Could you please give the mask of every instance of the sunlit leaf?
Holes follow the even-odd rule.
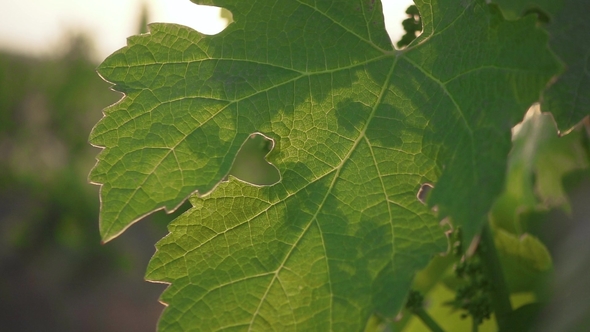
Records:
[[[502,190],[511,129],[561,67],[546,46],[547,36],[535,27],[534,17],[510,22],[482,1],[417,1],[425,31],[404,51],[394,50],[385,30],[379,1],[212,1],[199,2],[231,10],[234,22],[218,36],[204,36],[188,28],[169,24],[151,24],[150,34],[130,38],[127,46],[106,59],[98,71],[126,97],[105,111],[105,116],[92,132],[91,143],[104,148],[90,178],[101,185],[101,234],[107,242],[142,216],[160,208],[172,210],[190,195],[193,207],[169,226],[171,233],[158,244],[158,250],[148,268],[147,279],[171,283],[161,300],[168,304],[160,322],[161,330],[361,330],[374,312],[391,318],[403,305],[413,274],[447,245],[433,210],[415,198],[423,182],[436,184],[427,202],[438,207],[439,217],[450,215],[469,239],[479,231],[493,200]],[[261,188],[230,178],[222,184],[240,147],[252,133],[262,133],[277,143],[267,158],[281,173],[280,183]]]

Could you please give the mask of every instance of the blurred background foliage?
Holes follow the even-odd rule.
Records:
[[[107,245],[101,245],[98,229],[99,187],[88,184],[87,176],[99,151],[86,143],[91,128],[102,116],[101,109],[121,99],[121,95],[109,90],[110,84],[103,81],[94,71],[98,63],[93,61],[93,43],[90,37],[75,32],[65,37],[64,46],[50,56],[34,57],[0,50],[0,300],[0,331],[153,331],[163,306],[156,301],[166,285],[147,283],[143,279],[148,260],[154,252],[154,244],[166,234],[166,224],[189,206],[187,202],[174,215],[166,215],[161,211],[144,220]],[[547,283],[546,296],[543,300],[547,303],[536,326],[544,331],[581,331],[590,325],[590,284],[586,276],[590,273],[590,224],[588,220],[590,216],[590,183],[587,167],[568,174],[564,181],[570,209],[550,209],[542,205],[533,204],[526,209],[519,208],[518,217],[527,227],[527,232],[544,241],[551,255],[555,272]],[[277,170],[263,159],[274,143],[261,135],[252,135],[238,155],[231,174],[251,183],[271,184],[281,180]],[[435,267],[435,279],[426,271],[416,280],[416,287],[429,290],[425,300],[426,307],[451,331],[469,330],[469,321],[460,326],[460,313],[443,304],[452,299],[453,293],[441,279],[441,266]],[[402,325],[411,331],[426,331],[420,322],[406,315]],[[580,134],[584,158],[588,158],[587,132],[582,128],[584,135]],[[141,13],[138,32],[146,32],[147,9]],[[432,265],[443,264],[449,270],[453,266],[443,260],[434,260]],[[524,294],[519,303],[531,302],[530,295]],[[415,26],[419,23],[414,13],[408,13]],[[528,181],[535,181],[535,175],[529,175]],[[389,325],[386,329],[396,330],[396,325]]]
[[[163,306],[156,300],[166,286],[144,282],[143,275],[156,241],[166,235],[166,224],[175,217],[157,213],[108,245],[101,245],[98,231],[99,187],[88,184],[87,177],[99,150],[86,143],[91,127],[102,117],[101,109],[121,98],[94,71],[98,64],[92,61],[93,41],[87,36],[73,33],[65,38],[64,46],[53,55],[40,58],[0,51],[0,300],[0,330],[8,331],[153,331]]]

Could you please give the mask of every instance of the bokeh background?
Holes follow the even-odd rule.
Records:
[[[157,300],[166,285],[144,282],[143,277],[147,263],[154,252],[154,244],[167,233],[166,226],[175,216],[159,212],[136,224],[118,238],[102,246],[98,231],[99,187],[88,184],[87,176],[99,151],[86,143],[91,128],[102,116],[101,110],[122,97],[96,74],[95,69],[105,57],[125,45],[126,36],[146,32],[147,22],[167,22],[183,24],[207,34],[214,34],[222,30],[232,17],[218,8],[196,6],[188,0],[110,0],[92,1],[66,0],[0,0],[0,135],[0,331],[153,331],[163,307]],[[566,331],[588,322],[590,287],[586,277],[590,271],[590,247],[587,242],[590,235],[588,203],[590,183],[586,170],[568,180],[572,201],[572,213],[553,212],[539,214],[534,218],[546,220],[540,231],[554,256],[557,274],[552,287],[559,290],[544,315],[548,330]],[[384,5],[388,30],[394,42],[402,37],[401,23],[412,0],[385,0]],[[261,165],[255,163],[251,167],[245,162],[234,172],[248,178],[248,171]],[[176,214],[188,208],[187,203]]]

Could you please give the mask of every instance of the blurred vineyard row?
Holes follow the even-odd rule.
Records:
[[[152,331],[163,307],[156,301],[164,286],[144,282],[142,278],[147,262],[154,251],[154,243],[166,233],[165,225],[171,217],[159,214],[152,218],[152,222],[144,222],[109,245],[101,246],[98,230],[99,188],[87,183],[87,175],[99,150],[88,145],[87,138],[93,124],[101,118],[101,109],[121,98],[94,72],[97,64],[91,61],[92,42],[88,37],[73,35],[62,50],[55,55],[43,58],[0,52],[0,300],[0,327],[5,331]]]

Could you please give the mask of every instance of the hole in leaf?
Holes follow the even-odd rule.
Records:
[[[414,4],[412,0],[382,0],[383,9],[386,28],[390,38],[398,50],[399,49],[405,47],[420,34],[416,32],[416,19],[419,23],[419,27],[418,31],[421,32],[422,26],[419,13],[417,8]],[[410,8],[415,8],[411,12],[417,14],[409,14],[407,13]],[[408,32],[406,25],[413,32]]]
[[[273,185],[279,182],[281,178],[278,169],[270,163],[265,158],[274,147],[274,140],[259,133],[255,133],[250,135],[243,144],[236,156],[229,174],[240,180],[253,185],[262,186],[268,186]]]
[[[429,194],[433,188],[434,188],[432,184],[428,183],[423,183],[425,184],[422,184],[417,194],[417,198],[421,203],[425,204]]]

